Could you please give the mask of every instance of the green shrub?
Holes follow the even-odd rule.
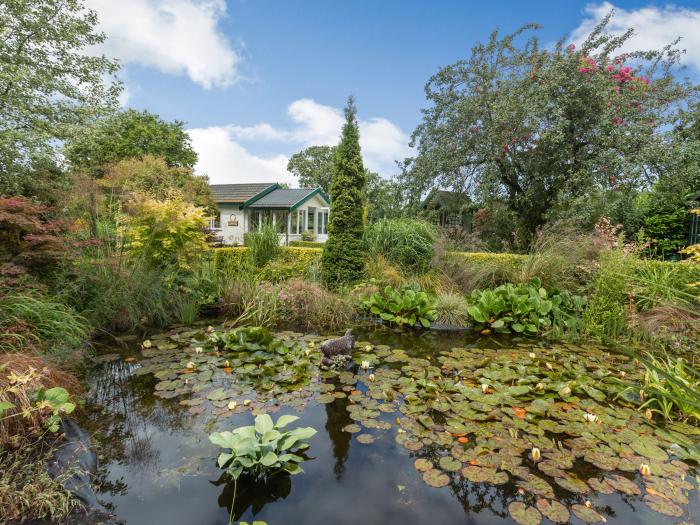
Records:
[[[434,246],[437,236],[437,230],[433,225],[423,221],[412,219],[400,218],[402,219],[382,219],[370,225],[365,232],[364,238],[370,255],[374,257],[382,256],[405,271],[417,273],[423,273],[428,270],[434,254]]]
[[[323,248],[323,243],[312,241],[298,240],[294,240],[289,242],[289,247],[296,247],[317,248]]]
[[[447,292],[441,292],[436,295],[436,304],[435,308],[436,312],[436,322],[449,325],[460,326],[466,326],[469,322],[469,315],[467,309],[467,305],[465,297],[461,293]]]
[[[391,286],[387,286],[383,290],[373,293],[370,297],[361,297],[361,307],[368,312],[391,324],[395,324],[399,326],[408,325],[412,327],[419,323],[426,329],[436,317],[435,304],[435,298],[422,291],[417,291],[409,286],[398,290]]]
[[[252,268],[248,260],[247,247],[234,247],[230,248],[219,248],[214,250],[214,264],[217,269],[228,273],[240,271],[248,268],[262,281],[278,282],[293,278],[307,278],[318,264],[323,250],[319,248],[291,247],[279,247],[279,256],[260,268]]]
[[[578,322],[576,314],[584,309],[585,300],[581,297],[574,296],[567,292],[549,293],[542,287],[538,279],[534,279],[531,283],[526,285],[520,284],[516,285],[509,283],[490,290],[475,290],[468,299],[467,311],[474,322],[475,328],[486,333],[493,331],[500,333],[515,333],[527,335],[536,335],[544,332],[555,326],[561,328],[574,329]]]
[[[278,234],[276,228],[269,222],[267,222],[260,227],[258,231],[245,234],[245,244],[249,249],[248,254],[253,265],[257,268],[261,268],[271,261],[278,255],[280,247]]]

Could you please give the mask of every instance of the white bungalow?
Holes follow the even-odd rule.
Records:
[[[213,197],[220,213],[210,219],[210,228],[223,244],[240,245],[244,243],[244,234],[255,231],[261,224],[269,221],[276,227],[280,238],[280,244],[287,245],[290,241],[301,240],[303,232],[313,233],[316,242],[325,242],[327,238],[327,231],[329,215],[329,198],[320,188],[312,189],[286,189],[275,183],[253,183],[249,184],[232,184],[210,185]]]

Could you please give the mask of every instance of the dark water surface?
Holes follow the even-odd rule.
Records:
[[[293,426],[311,426],[319,431],[311,440],[310,460],[302,464],[305,473],[292,477],[280,477],[264,486],[238,481],[234,512],[237,520],[252,522],[254,518],[272,525],[328,525],[391,524],[414,525],[469,524],[512,524],[507,505],[516,498],[517,487],[512,483],[498,486],[472,483],[455,474],[447,487],[433,488],[427,485],[414,467],[412,453],[394,442],[394,431],[381,431],[373,444],[362,444],[341,428],[354,422],[345,407],[351,402],[346,397],[325,405],[312,402],[300,413],[285,407],[272,418],[288,412],[302,417]],[[224,419],[212,419],[208,412],[193,416],[176,399],[166,400],[152,395],[157,380],[151,375],[135,375],[139,362],[120,359],[103,363],[93,374],[85,424],[98,444],[101,460],[98,495],[128,525],[206,525],[227,524],[235,486],[222,477],[215,461],[219,451],[206,437],[211,432],[254,423],[249,411]],[[700,503],[697,490],[691,490],[683,518],[670,518],[651,511],[638,496],[588,494],[595,508],[605,516],[608,524],[700,523]],[[461,333],[400,334],[379,330],[360,334],[364,340],[406,350],[411,355],[422,355],[476,343],[473,336]],[[138,348],[106,349],[124,356],[138,356]],[[571,495],[555,487],[556,495],[564,501]],[[572,515],[571,524],[585,523]],[[478,344],[499,345],[496,339]],[[389,421],[397,415],[381,414]]]

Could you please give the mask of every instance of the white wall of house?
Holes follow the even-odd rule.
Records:
[[[316,194],[297,209],[286,216],[286,233],[280,233],[280,244],[285,245],[290,241],[302,239],[302,232],[307,231],[315,233],[317,242],[324,242],[328,239],[327,228],[329,213],[329,205]],[[250,230],[251,220],[251,214],[256,214],[254,222],[259,222],[260,209],[240,209],[238,205],[218,203],[219,213],[218,222],[216,216],[210,223],[210,227],[216,235],[221,237],[223,243],[229,245],[242,245],[244,241],[244,234]],[[280,220],[285,212],[281,210],[271,210],[275,223]]]

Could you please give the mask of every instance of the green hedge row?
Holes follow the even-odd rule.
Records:
[[[324,244],[325,243],[321,243],[313,241],[294,240],[289,242],[289,247],[300,247],[311,248],[322,249]]]
[[[315,271],[320,263],[322,249],[316,247],[312,248],[302,247],[281,247],[279,256],[270,261],[261,268],[257,269],[258,276],[263,280],[277,282],[292,278],[302,278],[309,277],[310,272]],[[232,247],[230,248],[218,248],[214,250],[214,263],[216,268],[233,270],[243,267],[251,267],[247,247]]]

